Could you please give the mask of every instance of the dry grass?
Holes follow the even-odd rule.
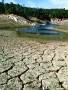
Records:
[[[24,24],[19,22],[15,22],[14,20],[7,18],[3,17],[3,15],[0,15],[0,29],[12,28],[16,28],[19,27],[17,28],[27,26],[29,25],[24,25]]]
[[[19,24],[21,23],[14,22],[16,21],[10,20],[8,18],[8,20],[4,18],[5,19],[1,18],[0,19],[0,29],[5,28],[11,28],[16,27],[20,27],[23,26]]]
[[[58,27],[58,29],[67,30],[68,30],[68,25],[62,25]]]

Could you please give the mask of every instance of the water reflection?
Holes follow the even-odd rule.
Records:
[[[54,36],[61,35],[61,33],[57,31],[52,30],[48,30],[49,28],[53,28],[57,26],[58,25],[52,24],[44,24],[40,25],[36,27],[32,27],[22,28],[17,31],[19,32],[23,33],[21,32],[28,33],[37,34],[46,35],[50,35]]]

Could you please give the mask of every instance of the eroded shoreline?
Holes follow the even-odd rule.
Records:
[[[48,42],[44,44],[42,43],[43,44],[30,40],[30,41],[27,39],[21,37],[17,37],[15,32],[11,31],[0,31],[0,89],[3,90],[68,90],[68,42]]]

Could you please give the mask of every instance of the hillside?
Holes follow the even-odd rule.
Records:
[[[49,23],[62,25],[64,27],[65,26],[68,30],[67,25],[68,27],[68,19],[65,19],[61,21],[61,19],[55,18],[57,19],[52,18],[51,21],[51,22],[47,20],[42,20],[35,17],[29,17],[29,19],[27,19],[23,17],[17,15],[11,14],[0,14],[0,29],[7,28],[13,28],[20,27],[31,26],[35,26],[39,24]],[[60,28],[61,28],[61,27],[60,26]],[[63,27],[63,29],[64,29],[64,28]]]
[[[0,28],[8,28],[19,27],[30,26],[34,26],[35,24],[36,23],[32,23],[32,22],[28,20],[23,17],[11,14],[6,15],[2,14],[0,16]]]
[[[24,18],[16,15],[10,14],[11,15],[6,15],[2,14],[1,16],[0,14],[0,28],[6,28],[19,27],[25,26],[29,25],[29,22]]]
[[[4,28],[8,28],[19,27],[30,26],[34,26],[40,24],[48,22],[45,20],[38,19],[34,17],[30,17],[28,21],[26,18],[16,15],[12,14],[6,14],[8,15],[2,14],[0,16],[0,29]]]

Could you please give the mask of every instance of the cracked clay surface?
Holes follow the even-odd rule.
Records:
[[[0,31],[0,90],[68,90],[68,42],[48,42],[44,44],[39,43],[35,41],[30,41],[32,40],[25,39],[22,37],[17,37],[15,33],[16,32],[10,31],[6,31],[2,30],[4,31]]]

